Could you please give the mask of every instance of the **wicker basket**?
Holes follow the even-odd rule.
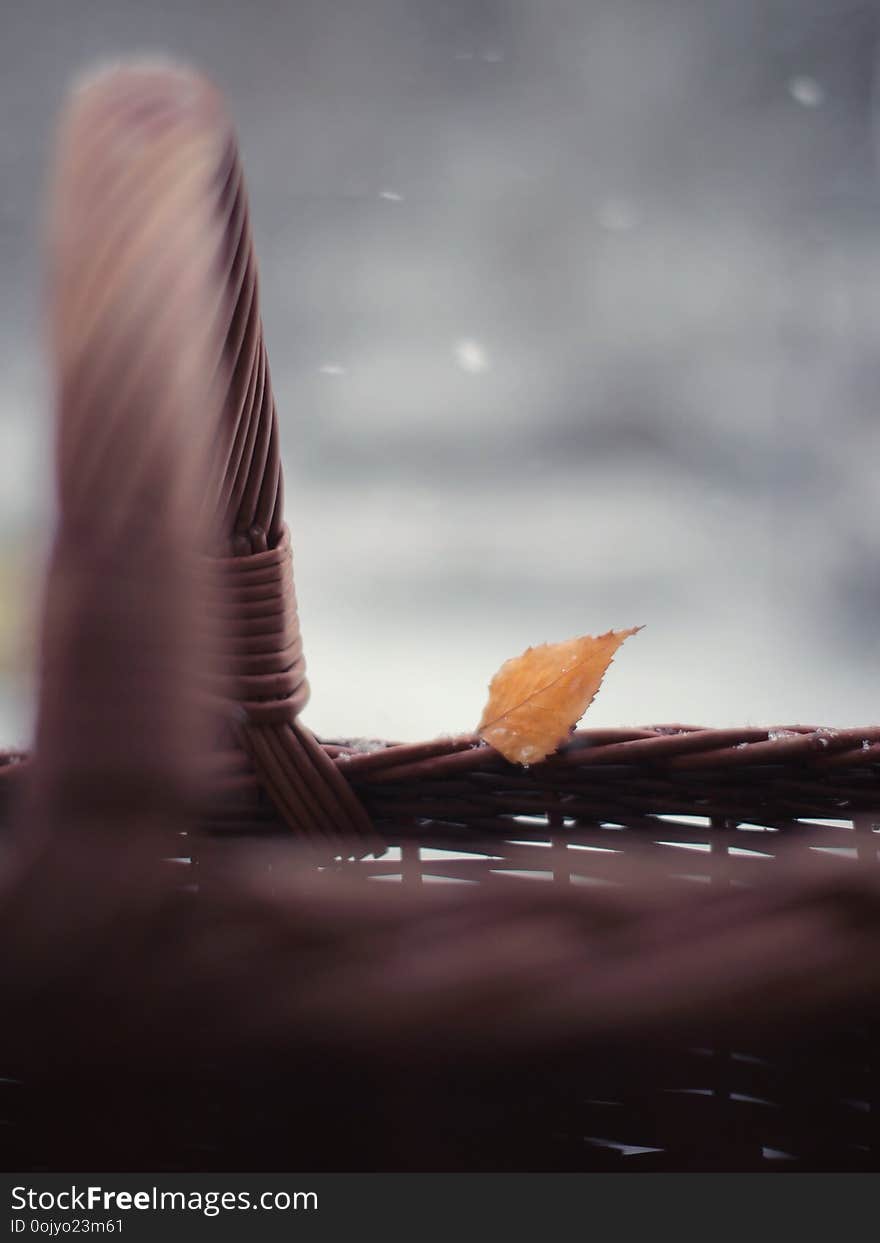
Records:
[[[528,769],[513,766],[471,734],[414,744],[315,739],[298,717],[308,698],[282,499],[277,423],[257,304],[256,272],[237,145],[216,92],[190,72],[149,64],[106,73],[78,89],[62,126],[52,238],[54,344],[58,377],[60,518],[44,610],[41,698],[34,758],[8,753],[0,770],[0,811],[34,856],[100,824],[102,859],[137,829],[167,847],[167,828],[199,824],[174,851],[202,910],[244,860],[267,876],[287,848],[319,874],[352,941],[395,908],[394,938],[385,951],[393,1015],[383,1030],[366,984],[352,987],[327,1022],[260,1048],[259,1032],[229,1049],[205,1032],[180,1031],[179,1059],[111,1057],[101,1072],[79,1048],[81,1075],[64,1056],[53,1071],[44,1012],[30,991],[23,1029],[41,1057],[10,1056],[2,1152],[8,1168],[738,1170],[877,1169],[879,1154],[875,1004],[880,976],[880,894],[876,873],[880,804],[880,729],[703,729],[680,725],[578,731],[556,755]],[[457,941],[442,1014],[436,989],[411,1025],[404,1020],[424,991],[416,949],[420,922],[431,916]],[[514,969],[490,954],[538,911],[565,922],[561,951]],[[474,987],[498,1001],[473,1009]],[[436,879],[482,886],[439,889]]]

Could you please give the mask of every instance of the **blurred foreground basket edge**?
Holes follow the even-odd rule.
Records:
[[[530,769],[515,768],[472,735],[408,745],[318,740],[298,719],[308,697],[283,502],[278,428],[258,308],[256,269],[236,141],[217,92],[189,70],[146,64],[104,72],[78,88],[62,123],[51,238],[53,340],[57,373],[59,526],[45,604],[41,703],[34,760],[11,752],[0,766],[0,810],[6,817],[44,755],[56,757],[35,802],[63,801],[84,782],[111,792],[120,772],[142,777],[145,803],[160,818],[169,787],[199,800],[201,832],[215,838],[277,838],[305,843],[316,865],[412,887],[433,880],[485,882],[526,873],[562,886],[612,881],[634,850],[651,856],[654,870],[725,888],[767,878],[780,856],[840,853],[852,868],[876,868],[880,806],[880,729],[650,727],[578,731],[558,754]],[[475,1111],[472,1090],[446,1093],[448,1116],[411,1124],[445,1131],[447,1168],[602,1170],[873,1170],[879,1166],[876,1023],[841,1007],[841,1020],[770,1044],[760,1022],[732,1045],[642,1047],[637,1077],[609,1051],[561,1089],[515,1069],[498,1080]],[[287,1168],[268,1114],[225,1153],[192,1137],[220,1126],[214,1101],[199,1120],[169,1117],[147,1133],[165,1136],[166,1150],[141,1155],[156,1168],[243,1168],[248,1152],[261,1168]],[[21,1085],[0,1083],[8,1169],[39,1165],[40,1152],[17,1146],[23,1125],[12,1101]],[[170,668],[193,683],[189,718],[149,689]],[[136,737],[105,707],[119,697],[120,682],[144,704]],[[201,736],[211,756],[209,790],[193,789],[185,755]],[[388,1082],[388,1105],[412,1088]],[[401,1164],[409,1138],[384,1159]],[[156,596],[161,597],[162,644],[156,637]],[[192,418],[193,401],[211,412],[208,421]],[[147,599],[152,628],[137,629]]]

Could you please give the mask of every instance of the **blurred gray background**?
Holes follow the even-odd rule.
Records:
[[[314,696],[306,719],[319,732],[412,738],[473,727],[496,666],[529,644],[645,622],[621,654],[587,719],[592,724],[651,722],[856,724],[879,720],[880,556],[880,201],[877,186],[876,86],[880,4],[819,0],[75,0],[3,1],[0,43],[0,632],[2,742],[27,738],[30,716],[29,665],[39,563],[50,523],[49,391],[42,350],[40,228],[53,124],[71,76],[96,61],[134,52],[166,52],[202,65],[224,90],[240,131],[262,271],[263,308],[282,425],[302,620]]]

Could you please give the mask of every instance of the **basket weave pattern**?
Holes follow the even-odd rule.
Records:
[[[118,1161],[163,1153],[164,1168],[270,1168],[312,1160],[314,1168],[369,1168],[371,1141],[380,1168],[872,1169],[880,1157],[875,1040],[870,990],[863,980],[837,1025],[828,1018],[831,981],[817,977],[796,996],[797,1014],[816,1016],[816,1025],[775,1037],[776,1013],[745,1004],[755,993],[743,947],[767,913],[827,909],[876,949],[880,893],[874,894],[880,812],[880,727],[704,729],[681,725],[579,731],[549,760],[527,769],[513,766],[471,734],[412,744],[316,739],[299,718],[309,699],[283,499],[278,425],[259,313],[256,266],[236,139],[215,90],[186,72],[148,66],[107,74],[79,91],[62,130],[54,233],[54,328],[59,387],[59,524],[46,601],[40,714],[34,756],[8,754],[0,768],[0,814],[10,822],[23,802],[51,823],[76,799],[107,808],[141,782],[144,816],[161,824],[176,790],[195,811],[188,864],[207,894],[219,839],[239,850],[273,841],[297,843],[324,872],[421,891],[433,881],[480,883],[487,896],[524,878],[548,883],[554,894],[591,893],[620,943],[599,940],[583,971],[596,970],[587,1054],[547,1030],[545,1053],[556,1048],[562,1066],[466,1058],[399,1091],[346,1084],[338,1096],[361,1104],[344,1140],[299,1082],[300,1133],[268,1098],[174,1108],[164,1088],[143,1090],[136,1125],[122,1125],[106,1099],[90,1133],[93,1153],[113,1160],[107,1129],[115,1116]],[[5,1085],[15,1159],[39,1163],[77,1143],[57,1094],[48,1106],[17,1083]],[[706,900],[656,910],[627,894],[635,858],[650,867],[652,879],[709,891]],[[693,990],[668,951],[680,943],[683,963],[704,935],[728,979],[715,1012],[694,1013],[688,999],[706,994],[706,963],[693,961]],[[789,883],[791,864],[840,854],[853,892]],[[122,732],[112,710],[124,666],[127,693],[143,695],[142,733]],[[665,1027],[648,1014],[638,981],[669,970]],[[172,665],[192,691],[188,717],[152,691]],[[209,783],[195,788],[185,755],[208,735]],[[142,618],[159,608],[175,644],[172,662]],[[422,1126],[423,1148],[414,1152],[406,1126]],[[558,1008],[568,982],[547,980]],[[726,1023],[743,1000],[743,1022]],[[391,1120],[384,1132],[371,1108]],[[130,466],[119,470],[122,440]]]

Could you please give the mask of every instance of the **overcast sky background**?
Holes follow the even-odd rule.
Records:
[[[306,719],[318,732],[416,738],[474,726],[493,670],[528,644],[644,623],[647,629],[626,645],[586,721],[597,725],[659,722],[860,724],[880,720],[880,241],[875,90],[880,4],[816,0],[91,0],[0,2],[0,550],[37,562],[49,525],[49,385],[42,352],[39,233],[53,124],[70,78],[99,59],[160,50],[201,64],[224,90],[240,132],[262,272],[263,309],[282,426],[302,623],[313,693]],[[24,662],[36,582],[6,577],[2,741],[25,739],[30,725],[28,681],[10,673]]]

